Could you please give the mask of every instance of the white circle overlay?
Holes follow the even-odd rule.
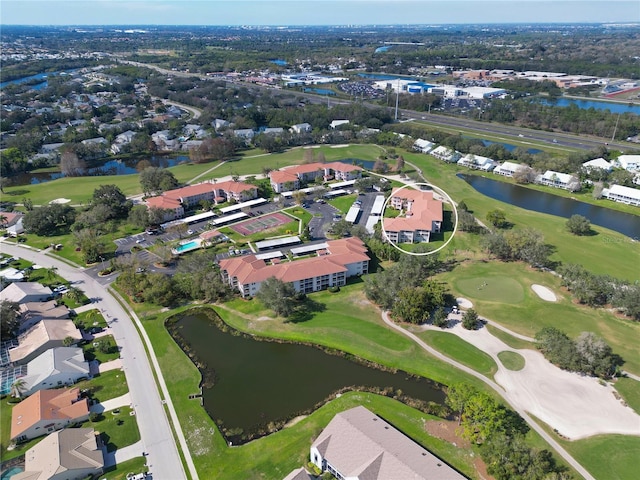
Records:
[[[413,183],[411,184],[407,184],[397,189],[396,193],[404,189],[409,188],[425,186],[444,196],[453,208],[455,215],[455,221],[453,230],[450,238],[441,246],[433,251],[425,252],[412,252],[404,250],[394,242],[390,241],[387,235],[387,233],[384,227],[384,217],[381,225],[385,240],[400,252],[405,254],[417,256],[425,256],[434,254],[445,248],[451,241],[454,237],[456,233],[458,225],[458,215],[457,208],[454,201],[452,199],[444,190],[434,185],[427,183]],[[385,201],[383,205],[383,212],[385,211],[392,196],[391,194]]]

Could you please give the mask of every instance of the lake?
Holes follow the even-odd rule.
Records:
[[[613,113],[633,113],[640,116],[640,105],[637,104],[631,105],[623,103],[617,103],[593,100],[585,100],[564,98],[560,98],[554,101],[544,100],[542,102],[547,105],[552,105],[562,107],[567,107],[573,105],[575,105],[582,109],[586,109],[593,108],[599,110],[609,110]]]
[[[193,354],[203,374],[204,382],[202,390],[204,408],[219,426],[223,425],[227,431],[226,438],[236,444],[248,440],[241,435],[259,435],[260,429],[271,422],[285,421],[310,410],[342,388],[354,385],[397,389],[414,398],[443,404],[445,396],[437,384],[427,379],[411,376],[403,372],[393,373],[380,370],[357,363],[341,356],[333,355],[313,346],[257,340],[247,335],[238,336],[221,331],[205,313],[199,312],[187,313],[174,317],[170,331]]]
[[[116,159],[96,164],[89,163],[85,176],[125,175],[139,173],[136,166],[142,159],[138,159],[116,160]],[[61,171],[54,171],[52,172],[24,172],[11,177],[12,181],[12,185],[20,185],[37,184],[61,178],[65,176]],[[189,157],[184,155],[180,155],[175,157],[153,156],[147,159],[152,164],[150,166],[166,168],[175,166],[181,163],[190,161]]]
[[[582,202],[572,199],[489,178],[482,176],[474,175],[458,174],[458,177],[464,180],[476,190],[484,195],[497,200],[529,210],[568,218],[575,214],[581,215],[589,219],[592,223],[615,231],[634,239],[640,239],[640,216],[622,212]]]

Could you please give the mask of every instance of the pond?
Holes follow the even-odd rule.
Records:
[[[636,104],[630,105],[631,104],[609,102],[605,101],[572,99],[568,98],[560,98],[554,101],[543,100],[543,103],[547,105],[552,105],[560,107],[566,107],[574,105],[582,109],[586,109],[593,108],[597,110],[608,110],[613,113],[633,113],[640,116],[640,105]]]
[[[361,167],[367,170],[373,170],[375,163],[374,161],[354,158],[344,158],[346,159],[337,160],[338,162],[351,165],[356,165]]]
[[[354,385],[372,387],[399,389],[406,395],[427,402],[443,403],[445,395],[438,385],[427,379],[411,376],[403,372],[393,373],[379,370],[337,355],[333,355],[313,346],[257,340],[253,337],[223,332],[209,315],[215,316],[214,311],[191,311],[175,317],[167,325],[176,342],[191,355],[203,374],[203,404],[206,411],[225,432],[227,439],[237,444],[265,433],[261,429],[273,422],[280,424],[304,412],[308,413],[339,390]]]
[[[489,178],[483,176],[458,174],[458,177],[464,180],[480,193],[494,199],[529,210],[568,218],[576,213],[589,219],[592,223],[618,232],[634,239],[640,239],[640,216],[635,215],[581,202],[573,199],[547,193]]]
[[[121,160],[117,159],[90,164],[86,170],[86,176],[125,175],[139,173],[136,167],[141,160],[141,158]],[[11,177],[12,185],[20,185],[37,184],[57,179],[65,176],[61,171],[53,171],[39,172],[35,171],[33,172],[23,172]],[[167,168],[177,165],[181,163],[190,161],[189,157],[184,155],[180,155],[175,157],[155,156],[144,159],[150,162],[151,166]]]

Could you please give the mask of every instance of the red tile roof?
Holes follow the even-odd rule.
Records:
[[[412,201],[410,216],[406,216],[393,218],[385,218],[383,223],[385,231],[401,231],[432,230],[432,226],[434,221],[442,222],[443,216],[442,201],[434,199],[432,191],[426,192],[416,190],[409,188],[405,188],[398,192],[398,189],[394,189],[391,196],[391,201],[395,198]]]

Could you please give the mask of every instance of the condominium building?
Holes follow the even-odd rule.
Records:
[[[409,188],[393,189],[388,205],[393,208],[400,211],[400,215],[394,218],[383,218],[383,230],[387,240],[393,243],[409,243],[430,242],[431,233],[437,233],[441,231],[443,216],[443,208],[442,201],[434,199],[433,191],[420,191]]]

